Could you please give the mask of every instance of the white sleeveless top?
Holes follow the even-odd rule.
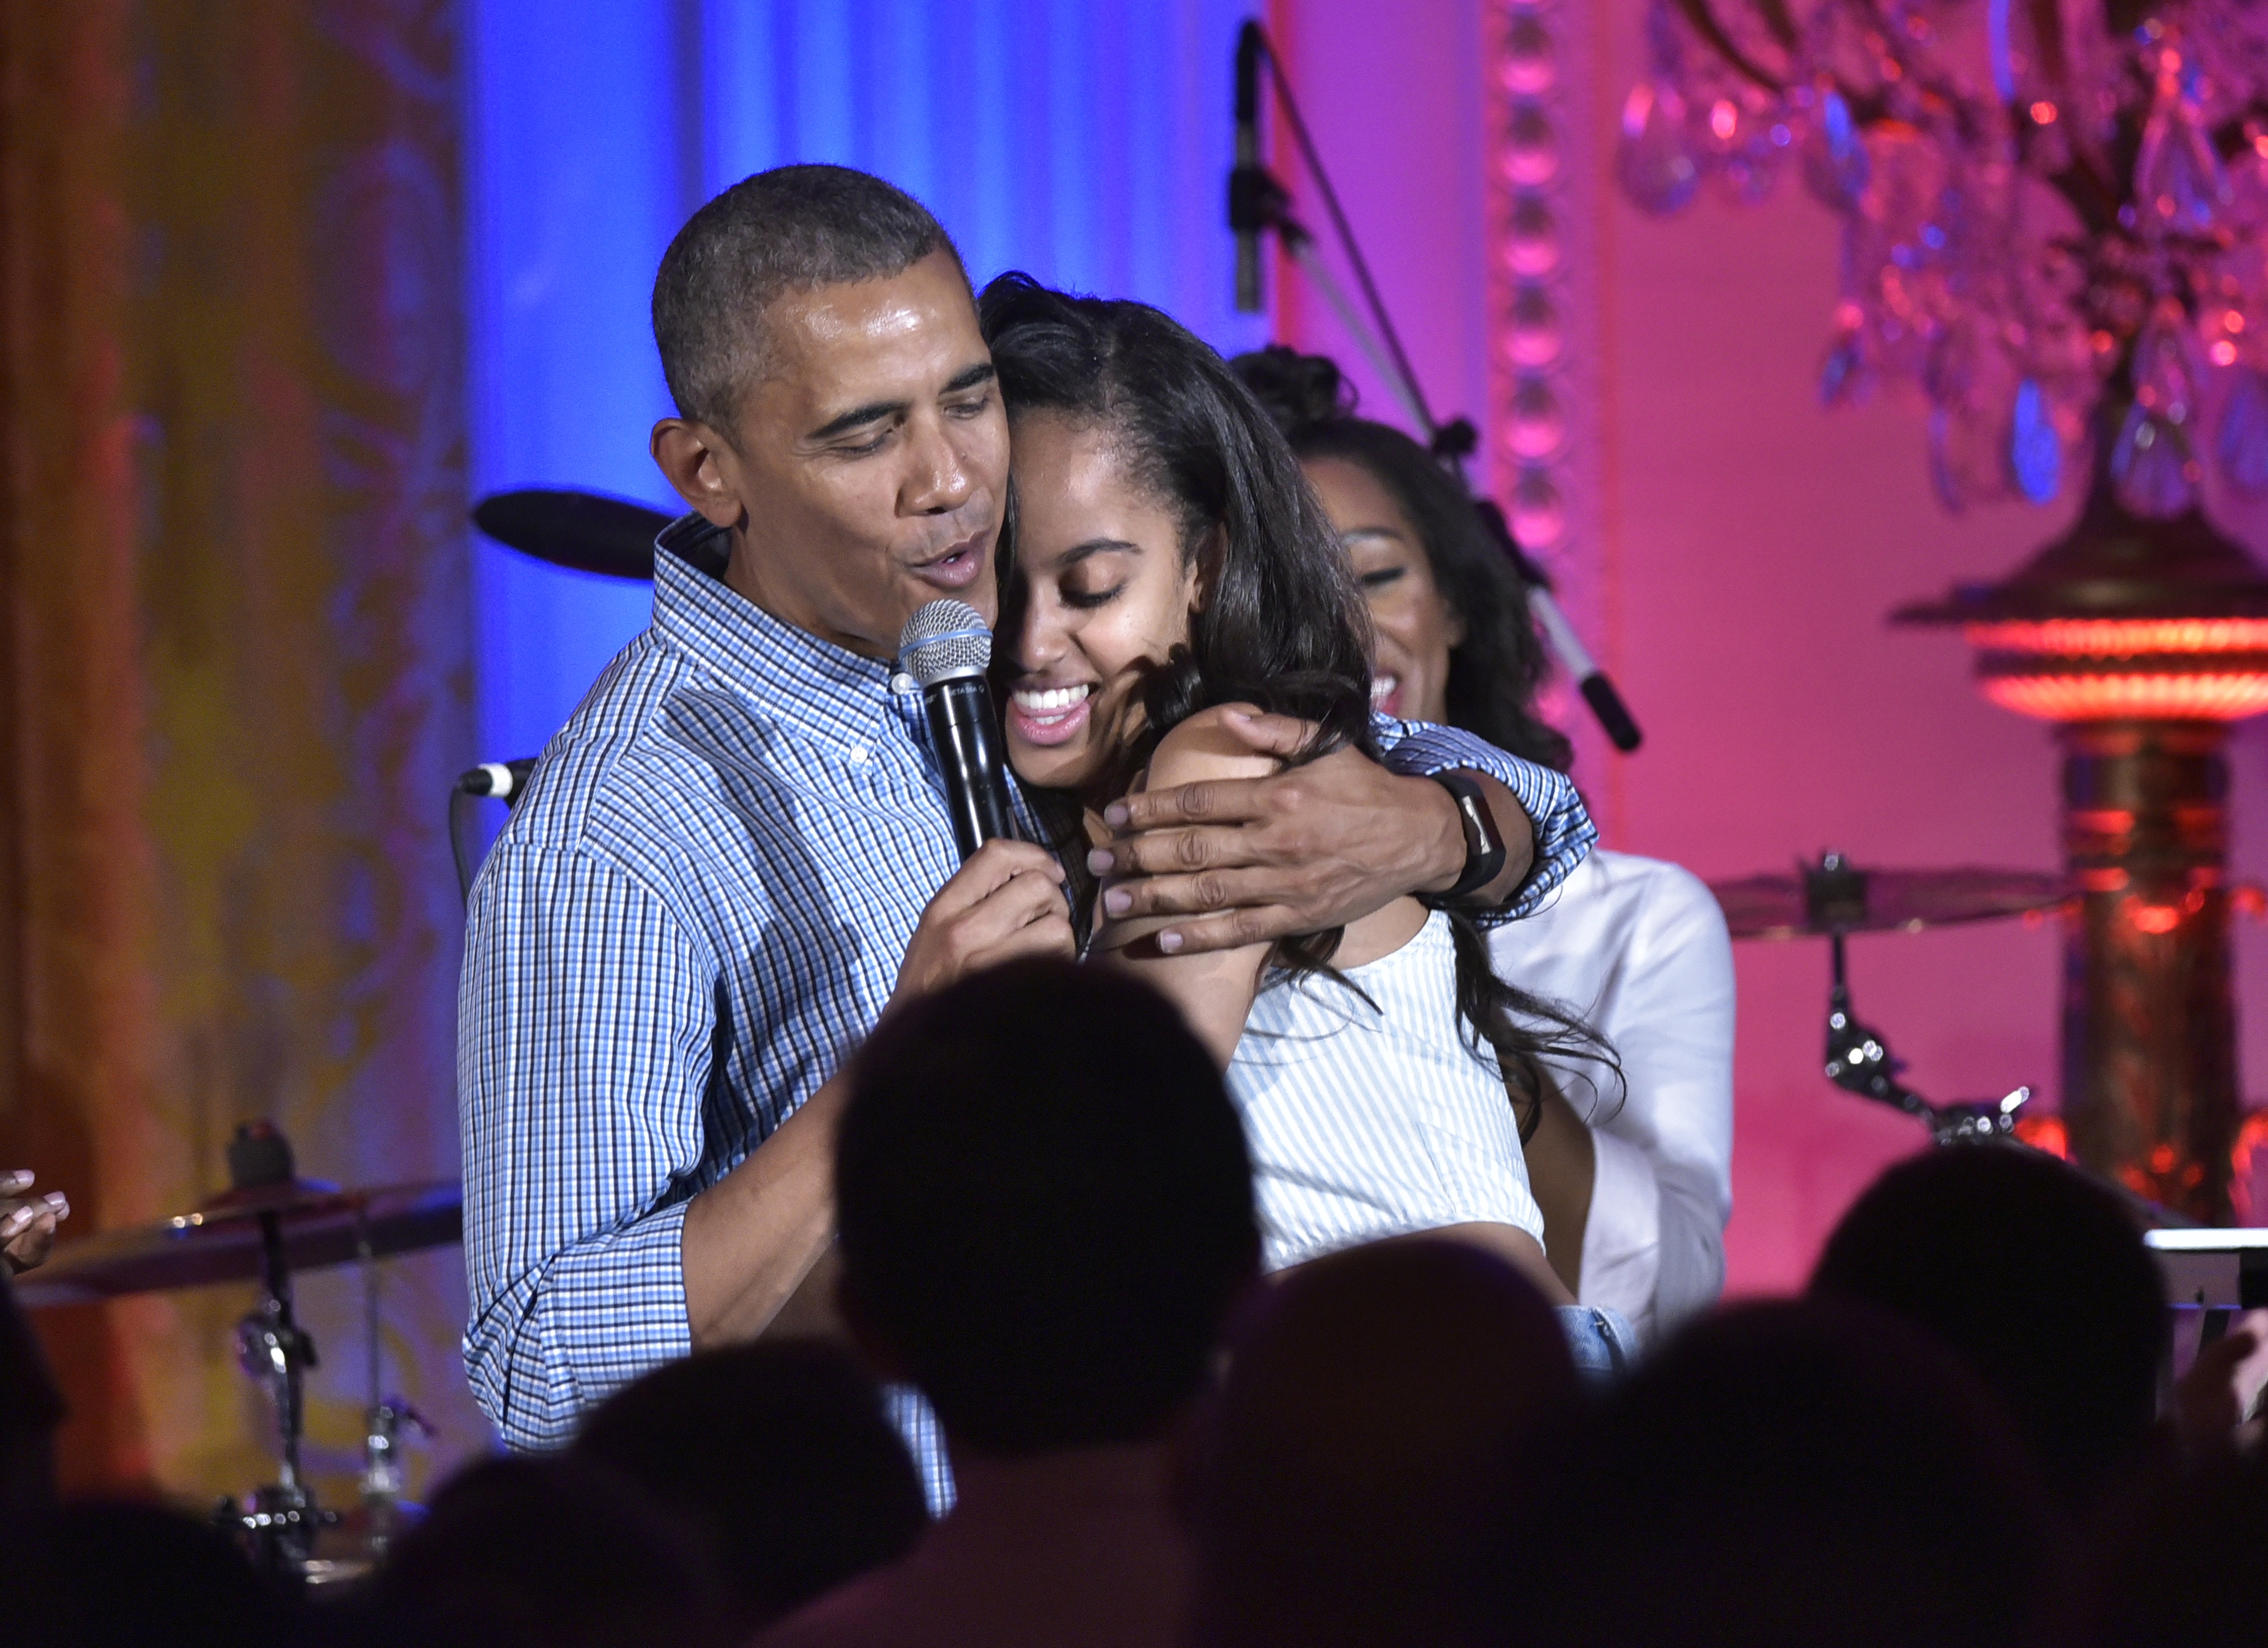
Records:
[[[1342,971],[1370,1002],[1327,975],[1272,975],[1256,998],[1226,1081],[1242,1117],[1254,1166],[1266,1268],[1273,1270],[1377,1238],[1469,1223],[1512,1224],[1543,1240],[1543,1216],[1532,1195],[1513,1107],[1494,1052],[1484,1041],[1476,1052],[1456,1009],[1454,942],[1446,916],[1435,912],[1410,942],[1375,962]]]

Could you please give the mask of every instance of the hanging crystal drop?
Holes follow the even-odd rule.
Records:
[[[1664,82],[1652,80],[1633,86],[1624,104],[1616,172],[1625,194],[1641,209],[1661,217],[1675,213],[1690,203],[1700,183],[1699,164],[1687,133],[1683,100],[1675,89]]]
[[[2012,414],[2008,456],[2010,472],[2021,496],[2036,506],[2051,502],[2060,487],[2063,444],[2040,384],[2029,377],[2019,385]]]
[[[2236,373],[2219,423],[2216,445],[2221,472],[2233,486],[2250,496],[2268,492],[2268,377],[2257,368],[2246,367]]]
[[[2200,403],[2185,317],[2177,303],[2163,303],[2143,329],[2135,345],[2132,373],[2137,403],[2149,416],[2179,426],[2191,421]]]
[[[1814,196],[1830,209],[1845,211],[1855,207],[1865,191],[1872,173],[1871,159],[1845,99],[1830,88],[1820,98],[1814,126],[1806,148],[1804,168],[1806,181]]]
[[[1995,501],[2007,497],[2011,488],[2012,404],[2008,399],[1995,399],[1939,407],[1933,414],[1930,425],[1930,452],[1933,477],[1948,509]]]
[[[2195,233],[2209,231],[2232,199],[2228,178],[2195,100],[2194,79],[2166,76],[2146,126],[2134,166],[2133,188],[2144,224],[2165,231]]]
[[[2230,196],[2226,221],[2240,232],[2268,225],[2268,128],[2257,119],[2245,122],[2242,144],[2226,167]]]
[[[2110,469],[2117,500],[2133,514],[2147,518],[2164,519],[2182,514],[2197,504],[2197,472],[2180,428],[2154,417],[2138,403],[2130,407],[2111,454]]]
[[[1969,500],[1962,477],[1952,452],[1951,414],[1942,406],[1933,409],[1929,418],[1927,449],[1931,478],[1941,506],[1950,513],[1962,513]]]
[[[1830,349],[1822,366],[1817,388],[1822,407],[1861,404],[1867,397],[1873,386],[1864,351],[1862,332],[1858,326],[1846,328]]]

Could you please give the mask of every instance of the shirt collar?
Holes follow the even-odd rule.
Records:
[[[697,514],[688,514],[664,529],[656,541],[653,627],[660,638],[703,661],[722,681],[765,709],[814,735],[844,743],[872,743],[880,734],[890,705],[892,665],[844,649],[770,615],[723,582],[724,535]]]

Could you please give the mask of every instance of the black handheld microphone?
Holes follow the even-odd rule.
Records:
[[[1235,308],[1245,313],[1263,310],[1261,237],[1265,220],[1261,195],[1265,184],[1259,148],[1259,75],[1266,41],[1258,23],[1248,20],[1239,32],[1234,71],[1234,160],[1228,184],[1229,225],[1235,236]]]
[[[964,862],[990,838],[1015,839],[999,725],[986,676],[991,656],[992,633],[976,610],[959,600],[943,598],[927,602],[914,614],[902,632],[898,665],[922,687],[930,739],[941,772],[959,853]]]

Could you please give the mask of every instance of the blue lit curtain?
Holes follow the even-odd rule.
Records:
[[[668,406],[646,322],[651,277],[671,234],[702,200],[748,173],[795,159],[852,164],[890,178],[931,205],[955,237],[976,279],[1017,266],[1053,283],[1159,303],[1224,350],[1264,342],[1265,321],[1233,313],[1224,198],[1231,148],[1231,55],[1246,0],[472,0],[466,9],[473,491],[541,484],[581,485],[672,505],[645,452],[648,427]],[[488,755],[532,754],[564,719],[608,656],[646,622],[647,589],[551,570],[484,543],[475,551],[480,728]]]

